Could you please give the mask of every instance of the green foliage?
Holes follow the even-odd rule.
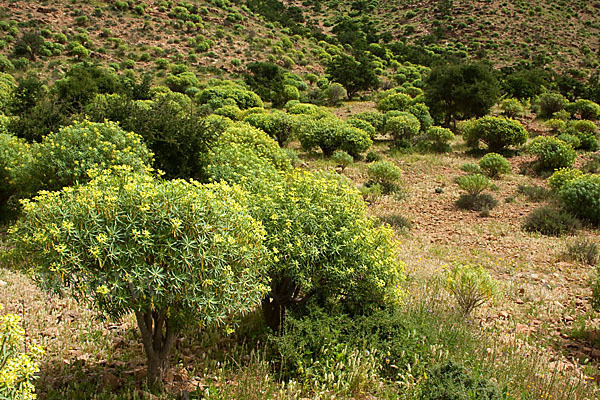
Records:
[[[347,96],[347,92],[345,88],[339,83],[333,81],[323,92],[323,96],[325,97],[327,105],[331,106],[335,106],[341,103]]]
[[[504,112],[502,113],[509,118],[514,118],[520,116],[524,113],[525,109],[522,103],[517,99],[509,98],[503,100],[500,105],[500,109]]]
[[[371,60],[365,54],[359,55],[358,59],[346,54],[341,54],[333,57],[326,68],[326,72],[330,77],[331,81],[340,83],[346,90],[349,99],[352,99],[357,92],[376,88],[379,84],[379,80],[374,71],[375,69]]]
[[[581,224],[577,218],[575,218],[573,214],[560,210],[559,210],[552,206],[543,206],[533,210],[526,218],[523,224],[523,230],[530,232],[536,232],[550,236],[562,236],[560,235],[571,233],[581,228]]]
[[[216,109],[223,107],[225,105],[229,105],[226,100],[231,99],[241,109],[246,109],[254,107],[264,107],[263,102],[257,94],[249,90],[243,88],[237,85],[226,84],[206,88],[197,94],[196,101],[200,104],[208,104],[211,108]]]
[[[487,193],[483,193],[476,195],[467,194],[461,194],[456,202],[456,206],[461,209],[467,210],[480,211],[483,216],[487,216],[490,210],[497,206],[498,202],[493,196]]]
[[[382,159],[381,155],[372,150],[368,152],[367,153],[365,157],[365,161],[369,163],[380,161],[382,160]]]
[[[399,112],[399,113],[386,119],[385,128],[386,132],[391,134],[394,140],[398,144],[413,139],[419,132],[421,127],[418,119],[413,115],[407,112]]]
[[[381,112],[385,112],[393,110],[400,111],[406,111],[412,102],[412,98],[406,94],[400,93],[395,93],[397,94],[392,94],[385,97],[377,103],[377,109]]]
[[[519,185],[517,188],[518,193],[523,194],[529,200],[535,202],[541,202],[547,200],[552,196],[552,192],[544,186],[532,185]]]
[[[566,122],[560,119],[550,119],[545,122],[545,125],[549,128],[552,133],[556,134],[565,130],[566,128]]]
[[[585,176],[566,181],[559,190],[559,195],[565,206],[566,210],[579,217],[594,224],[600,224],[600,175],[585,175]]]
[[[470,265],[457,263],[445,270],[442,278],[444,286],[454,297],[461,310],[465,316],[469,316],[473,310],[490,300],[497,292],[496,284],[489,273],[481,265]]]
[[[378,133],[384,133],[385,125],[385,115],[381,113],[373,111],[366,111],[353,115],[353,118],[363,120],[368,122],[375,128]]]
[[[8,106],[11,100],[13,92],[17,85],[15,80],[11,75],[6,73],[0,72],[0,114],[4,113],[8,110]]]
[[[349,118],[346,122],[347,124],[362,130],[369,134],[370,139],[374,139],[377,133],[376,129],[367,121],[363,119],[355,118],[357,117],[351,117],[353,118]]]
[[[425,92],[426,102],[437,119],[443,119],[445,127],[458,118],[464,119],[484,116],[497,101],[500,91],[499,85],[491,67],[485,63],[480,62],[467,64],[452,64],[440,65],[433,68],[426,83]]]
[[[592,305],[595,310],[600,310],[600,266],[596,266],[594,273],[591,280],[591,287],[592,291],[591,302]]]
[[[426,132],[424,138],[426,144],[433,150],[437,152],[446,152],[451,150],[450,143],[455,137],[450,129],[434,126],[436,127],[430,127]]]
[[[237,105],[226,105],[224,106],[219,108],[214,111],[214,114],[217,115],[221,116],[226,117],[234,121],[239,120],[240,114],[241,116],[241,111]]]
[[[33,146],[32,151],[35,157],[28,167],[28,171],[34,191],[39,189],[58,190],[65,186],[69,186],[87,181],[90,170],[106,168],[117,165],[126,165],[138,171],[150,166],[152,161],[152,153],[147,149],[140,136],[131,132],[126,132],[113,122],[95,123],[86,120],[60,129],[57,133],[48,134],[41,143]]]
[[[466,163],[461,166],[461,170],[470,174],[482,174],[482,171],[479,165],[475,163]]]
[[[186,71],[178,74],[169,74],[165,81],[166,86],[175,92],[185,93],[187,89],[200,86],[200,82],[195,73],[190,71]]]
[[[488,153],[479,161],[479,165],[481,169],[488,177],[493,178],[497,178],[504,174],[508,174],[512,172],[510,164],[502,155],[495,153]]]
[[[398,185],[402,177],[402,170],[390,161],[379,161],[373,163],[368,166],[368,177],[376,184],[381,185],[386,193],[391,193],[398,189]]]
[[[568,101],[565,97],[558,93],[552,93],[548,92],[541,95],[539,99],[539,111],[538,115],[543,118],[547,118],[551,117],[554,113],[558,112],[564,109],[568,103]]]
[[[463,136],[468,146],[474,148],[478,148],[480,141],[485,143],[490,151],[499,151],[510,146],[519,146],[524,144],[527,140],[528,134],[524,127],[517,121],[500,117],[488,116],[475,120],[468,124],[464,131]]]
[[[13,314],[5,314],[0,317],[0,342],[2,345],[0,348],[0,395],[3,399],[12,400],[36,400],[34,382],[40,370],[39,366],[41,357],[45,354],[41,346],[33,345],[27,346],[25,342],[25,331],[20,316]],[[24,345],[27,351],[23,352]],[[3,309],[0,305],[0,311]]]
[[[576,152],[571,146],[559,139],[553,137],[543,136],[537,136],[529,145],[529,152],[536,156],[536,168],[542,171],[553,171],[562,168],[571,168],[576,158]]]
[[[491,181],[485,176],[481,174],[471,174],[462,176],[456,179],[456,181],[460,188],[472,196],[477,196],[487,189],[489,189],[491,185]]]
[[[598,120],[600,117],[600,105],[590,100],[581,99],[576,101],[575,106],[575,111],[579,114],[582,119],[587,120]]]
[[[547,182],[550,187],[554,192],[558,193],[563,186],[568,182],[578,179],[584,176],[584,174],[580,169],[575,169],[568,167],[570,168],[562,168],[558,169],[548,178]]]
[[[426,132],[434,125],[434,121],[429,112],[429,108],[425,104],[421,103],[417,103],[409,107],[408,112],[413,115],[419,120],[420,124],[420,128],[422,132]]]
[[[286,75],[286,71],[277,65],[271,63],[261,62],[257,62],[246,65],[248,71],[245,75],[245,81],[260,97],[266,101],[271,101],[274,107],[281,107],[290,99],[286,99],[284,95],[284,90]]]
[[[30,183],[26,172],[26,167],[31,161],[32,156],[30,146],[23,140],[5,133],[0,133],[0,221],[6,217],[10,217],[16,203],[15,199],[25,192]],[[11,208],[11,202],[13,203]]]
[[[255,127],[261,129],[274,139],[276,139],[280,146],[284,146],[291,138],[294,125],[294,120],[288,113],[276,110],[270,113],[261,113],[251,114],[244,118],[244,121]]]
[[[308,151],[318,147],[322,150],[324,155],[331,156],[335,150],[344,150],[355,158],[372,146],[372,141],[367,132],[350,125],[335,117],[330,116],[319,119],[315,119],[311,117],[301,118],[297,126],[298,137],[303,148]]]
[[[25,32],[17,39],[14,45],[13,50],[13,56],[18,57],[25,57],[32,61],[35,61],[37,57],[41,54],[44,48],[45,42],[42,36],[38,33],[33,31]]]
[[[333,154],[331,158],[337,165],[337,166],[341,167],[342,171],[342,173],[345,169],[345,168],[352,164],[354,160],[352,156],[344,151],[342,150],[336,150]]]
[[[148,380],[151,385],[161,376],[178,332],[184,327],[190,325],[207,327],[226,324],[229,315],[250,312],[259,302],[266,289],[264,278],[265,264],[264,228],[250,216],[246,207],[246,197],[240,189],[221,184],[202,185],[182,180],[164,181],[143,173],[133,173],[130,168],[121,167],[100,174],[87,184],[42,194],[32,202],[24,202],[24,216],[11,230],[11,237],[16,247],[15,256],[25,258],[32,273],[43,287],[52,292],[69,293],[109,316],[119,318],[132,311],[136,315],[149,365]]]

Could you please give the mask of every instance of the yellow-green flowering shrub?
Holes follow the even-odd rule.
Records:
[[[28,346],[28,352],[23,352],[25,337],[25,332],[21,323],[21,319],[18,315],[10,314],[0,315],[0,343],[2,344],[0,348],[0,398],[8,400],[32,400],[36,399],[35,389],[33,383],[36,373],[39,372],[39,360],[44,353],[42,348],[36,345],[32,345]]]
[[[536,156],[535,166],[540,170],[545,171],[553,171],[557,169],[572,167],[577,155],[574,149],[567,143],[555,137],[543,136],[536,136],[529,145],[528,149],[530,153]]]
[[[8,134],[0,133],[0,216],[10,211],[6,209],[9,200],[20,193],[26,192],[25,186],[29,184],[25,174],[26,167],[31,161],[30,145],[23,140]]]
[[[120,128],[118,124],[113,122],[95,123],[86,120],[61,128],[58,132],[50,134],[44,138],[43,142],[31,148],[35,159],[31,164],[31,178],[36,189],[57,190],[63,187],[87,181],[90,169],[101,169],[108,168],[114,165],[128,165],[137,170],[142,170],[152,164],[152,153],[147,149],[140,136],[132,132],[127,132]]]
[[[358,156],[369,149],[372,145],[372,141],[368,133],[345,122],[334,116],[330,116],[318,119],[310,117],[306,117],[298,119],[296,130],[299,139],[303,148],[308,151],[318,147],[322,150],[323,154],[327,156],[331,156],[335,150],[343,150],[354,157]]]
[[[497,291],[496,283],[488,272],[482,267],[478,265],[456,264],[444,271],[443,278],[443,283],[446,288],[455,298],[464,315],[468,315],[476,308],[493,298]]]
[[[257,128],[261,129],[278,142],[280,146],[284,146],[291,137],[293,126],[294,128],[294,120],[290,115],[284,112],[276,110],[271,113],[257,113],[251,114],[245,117],[244,121]]]
[[[14,256],[26,260],[32,274],[41,286],[52,292],[69,293],[110,317],[117,319],[130,312],[135,314],[148,361],[148,382],[153,385],[162,375],[171,349],[181,329],[192,324],[208,327],[226,324],[231,315],[248,312],[258,304],[266,291],[264,229],[248,212],[245,193],[238,187],[232,187],[225,183],[203,185],[194,181],[158,179],[148,174],[134,172],[131,167],[120,166],[100,173],[87,183],[55,192],[43,192],[32,201],[23,201],[23,217],[11,228],[10,236],[15,247]]]
[[[566,183],[584,176],[584,174],[581,170],[577,169],[569,168],[561,168],[557,170],[549,177],[547,181],[550,188],[556,192],[558,192],[564,185]]]
[[[265,192],[252,194],[252,213],[261,220],[267,232],[266,245],[271,252],[271,262],[269,273],[271,291],[263,301],[263,310],[266,322],[273,329],[278,329],[285,309],[313,298],[319,301],[340,301],[351,310],[362,310],[370,304],[398,300],[397,285],[403,277],[403,265],[397,260],[392,230],[384,227],[376,228],[373,220],[367,216],[367,207],[360,194],[348,180],[336,174],[318,173],[296,170],[285,179],[271,182]]]
[[[521,123],[515,120],[500,117],[486,116],[478,119],[467,121],[463,126],[463,136],[468,146],[474,148],[478,148],[481,141],[485,143],[490,151],[499,151],[510,146],[519,146],[525,144],[528,138],[528,133]]]
[[[15,79],[9,74],[0,72],[0,115],[6,111],[8,104],[11,100],[12,94],[17,85]]]
[[[231,100],[241,109],[245,109],[255,107],[264,107],[264,104],[259,96],[255,93],[238,85],[233,84],[224,84],[207,88],[203,90],[196,95],[195,100],[200,104],[208,104],[211,108],[216,109],[226,105],[232,105],[226,101]]]

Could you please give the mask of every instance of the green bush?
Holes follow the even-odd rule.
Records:
[[[342,150],[336,150],[333,154],[331,158],[337,165],[337,166],[341,167],[343,173],[344,169],[353,163],[353,157],[344,151]]]
[[[384,112],[393,110],[398,111],[406,111],[412,102],[412,98],[405,94],[401,93],[397,93],[387,96],[377,103],[377,110]]]
[[[326,104],[330,106],[335,106],[341,103],[347,96],[347,92],[345,88],[340,84],[336,82],[332,82],[327,88],[323,90],[323,95],[325,99]]]
[[[169,74],[165,81],[166,86],[175,92],[185,93],[188,88],[192,87],[196,87],[196,88],[200,86],[200,81],[193,72],[187,71],[176,74]]]
[[[524,127],[517,121],[500,117],[487,116],[473,121],[466,126],[463,135],[468,146],[474,148],[478,148],[481,141],[485,143],[490,151],[499,151],[510,146],[519,146],[524,144],[528,138],[528,134]]]
[[[587,120],[576,120],[578,121],[573,121],[568,124],[568,127],[573,129],[574,130],[579,133],[590,134],[597,135],[598,131],[598,129],[594,122]]]
[[[532,211],[526,218],[523,224],[523,229],[528,232],[536,232],[550,236],[560,236],[564,234],[571,233],[581,228],[581,224],[577,218],[572,214],[556,208],[552,206],[543,206]]]
[[[576,101],[575,105],[575,109],[582,119],[587,120],[598,120],[600,117],[600,105],[590,100],[581,99]]]
[[[391,193],[398,189],[398,186],[402,177],[402,170],[390,161],[379,161],[373,163],[368,166],[368,177],[376,184],[381,185],[386,193]]]
[[[493,178],[497,178],[504,174],[508,174],[512,172],[510,164],[502,155],[495,153],[488,153],[479,161],[479,165],[481,169],[488,177]]]
[[[217,115],[221,116],[226,117],[234,121],[239,120],[239,118],[241,114],[241,110],[235,105],[226,105],[224,106],[219,108],[214,111],[214,114]]]
[[[172,348],[181,329],[189,325],[216,326],[224,324],[228,315],[249,312],[259,303],[267,288],[265,284],[266,250],[263,244],[265,232],[261,225],[248,214],[245,194],[239,189],[223,184],[203,185],[182,180],[160,180],[143,173],[133,173],[130,168],[120,167],[100,174],[87,184],[54,192],[47,192],[24,204],[24,216],[10,233],[16,247],[15,256],[26,260],[31,271],[48,291],[63,293],[67,291],[110,317],[117,319],[130,312],[135,314],[148,362],[148,383],[152,386],[162,378]]]
[[[5,399],[14,400],[32,400],[36,398],[34,382],[40,370],[39,365],[44,352],[40,346],[25,343],[26,338],[24,326],[20,316],[13,314],[0,315],[0,342],[2,345],[0,348],[0,376],[2,376],[0,383],[0,396]],[[2,306],[0,306],[0,311],[2,311]],[[26,349],[25,353],[22,348]]]
[[[331,156],[335,150],[343,150],[356,158],[371,147],[372,143],[368,133],[350,125],[333,116],[317,119],[310,117],[301,118],[296,128],[300,142],[303,148],[308,151],[318,147],[322,150],[325,156]]]
[[[509,118],[514,118],[523,115],[525,109],[522,103],[517,99],[512,98],[508,98],[503,100],[500,105],[500,109],[504,112],[502,113]]]
[[[347,124],[362,130],[368,133],[370,138],[373,140],[375,137],[377,133],[376,129],[369,122],[365,120],[354,117],[347,119]]]
[[[600,224],[600,175],[588,175],[574,179],[566,181],[559,190],[559,195],[565,206],[566,210],[579,217],[594,224]]]
[[[16,80],[11,75],[6,73],[0,72],[0,115],[8,112],[8,106],[11,101],[13,92],[17,86]]]
[[[558,93],[545,93],[540,96],[539,101],[539,116],[543,118],[547,118],[551,117],[554,113],[558,112],[564,109],[568,103],[568,101],[565,97]]]
[[[574,149],[566,143],[559,139],[553,137],[541,136],[537,136],[529,145],[529,152],[536,156],[535,166],[538,170],[545,171],[553,171],[562,168],[571,168],[576,158],[576,153]]]
[[[581,170],[570,168],[559,168],[548,178],[547,182],[550,187],[554,192],[558,193],[563,186],[568,182],[575,180],[584,176],[584,174]]]
[[[480,211],[484,215],[497,206],[498,202],[491,194],[483,193],[476,195],[467,194],[461,194],[456,202],[456,206],[461,209],[468,210],[476,211]]]
[[[384,133],[385,127],[385,115],[381,113],[374,111],[365,111],[360,113],[353,115],[353,119],[354,118],[366,121],[372,125],[376,130],[376,131],[380,133]]]
[[[543,186],[533,185],[519,185],[517,188],[517,192],[524,195],[529,200],[535,202],[541,202],[547,200],[552,196],[552,192],[548,189]]]
[[[445,270],[442,278],[444,287],[454,296],[461,310],[465,316],[469,316],[473,310],[487,302],[496,294],[497,290],[496,285],[490,274],[481,266],[476,266],[456,263],[451,267]]]
[[[32,158],[30,146],[23,140],[5,133],[0,133],[0,222],[5,218],[10,218],[15,210],[10,204],[12,202],[15,207],[17,202],[11,199],[15,200],[23,193],[27,193],[30,183],[26,171],[29,164]]]
[[[117,165],[127,165],[136,170],[142,170],[152,164],[152,153],[147,149],[140,136],[132,132],[126,132],[113,122],[95,123],[85,120],[63,128],[46,136],[42,142],[33,146],[32,151],[35,156],[29,167],[28,173],[34,189],[59,190],[65,186],[69,186],[87,181],[90,170],[107,168]]]
[[[461,166],[461,170],[470,174],[482,174],[482,171],[479,165],[474,163],[466,163]]]
[[[420,126],[420,130],[423,132],[427,132],[433,125],[434,121],[430,114],[429,109],[425,104],[421,103],[417,103],[409,107],[408,112],[413,115],[419,120]]]
[[[436,127],[431,127],[427,130],[424,138],[427,145],[433,150],[439,152],[446,152],[451,150],[450,143],[455,137],[450,129],[434,126]]]
[[[244,118],[244,121],[255,127],[261,129],[274,139],[276,139],[280,146],[284,146],[291,138],[294,125],[294,119],[288,114],[278,110],[276,110],[268,114],[266,113],[259,113],[251,114]]]
[[[573,134],[565,133],[563,133],[559,135],[558,134],[557,139],[561,140],[570,146],[574,149],[580,148],[581,146],[581,141],[579,137]]]
[[[550,130],[553,134],[556,134],[565,130],[566,128],[566,122],[560,119],[550,119],[545,122],[545,124]]]
[[[403,142],[410,141],[419,133],[420,127],[419,120],[412,114],[405,112],[399,112],[399,113],[386,119],[385,128],[386,133],[391,134],[396,144],[399,144]]]
[[[483,175],[479,174],[473,174],[469,175],[462,176],[456,179],[456,181],[460,188],[472,196],[477,196],[487,189],[490,189],[491,183],[489,179]]]
[[[210,87],[199,92],[195,100],[200,104],[209,104],[214,110],[228,104],[226,102],[227,99],[232,99],[240,109],[246,109],[254,107],[264,107],[263,102],[257,94],[251,91],[235,85],[226,84]]]

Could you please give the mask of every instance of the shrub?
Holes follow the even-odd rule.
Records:
[[[386,193],[394,192],[398,187],[398,185],[402,176],[402,170],[390,161],[378,161],[369,165],[368,170],[368,177],[376,184],[381,185]]]
[[[245,109],[255,107],[264,107],[263,102],[257,94],[249,90],[233,85],[224,84],[218,86],[210,87],[201,91],[195,98],[199,104],[209,104],[214,109],[227,105],[226,100],[231,98],[240,109]]]
[[[24,141],[8,134],[4,133],[0,133],[0,222],[6,213],[9,217],[10,210],[6,209],[8,204],[11,199],[17,197],[22,193],[27,193],[26,188],[30,183],[25,172],[27,166],[31,161],[31,153],[30,146]]]
[[[353,115],[353,118],[360,119],[366,121],[372,125],[376,130],[376,131],[380,133],[384,133],[385,127],[385,118],[384,114],[378,112],[372,111],[365,111],[360,113]]]
[[[529,144],[529,152],[536,156],[535,166],[538,170],[545,171],[553,171],[562,168],[568,168],[572,166],[576,158],[576,153],[574,149],[566,143],[559,139],[552,137],[542,136],[538,136]]]
[[[292,117],[286,113],[281,111],[276,110],[269,114],[265,113],[259,113],[248,115],[243,121],[246,122],[255,127],[261,129],[274,139],[276,139],[280,146],[284,146],[290,139],[292,135],[292,130],[294,126],[294,121]]]
[[[425,140],[429,147],[435,151],[440,152],[446,152],[451,150],[450,143],[455,137],[451,130],[446,128],[439,127],[430,127],[426,132],[425,136]]]
[[[468,175],[462,176],[456,179],[456,181],[461,189],[465,191],[472,196],[477,196],[490,187],[491,183],[489,179],[483,175],[479,174]]]
[[[365,161],[369,163],[375,162],[377,161],[381,161],[382,158],[381,155],[373,151],[368,151],[365,157]]]
[[[122,167],[110,172],[103,172],[87,184],[54,192],[47,192],[24,204],[24,216],[10,232],[16,248],[15,255],[25,259],[44,287],[53,292],[69,291],[104,314],[117,319],[130,311],[135,314],[148,362],[148,383],[152,386],[162,378],[173,345],[181,329],[192,324],[206,326],[223,325],[228,314],[250,312],[259,302],[265,291],[264,277],[265,265],[264,228],[247,213],[245,196],[240,189],[223,184],[202,185],[182,180],[163,181],[144,174],[132,173],[131,169]]]
[[[217,115],[229,118],[234,121],[238,120],[241,113],[241,110],[235,105],[226,105],[224,106],[219,108],[214,111],[214,114]]]
[[[562,210],[558,210],[551,206],[543,206],[532,211],[526,218],[523,224],[523,229],[528,232],[536,232],[550,236],[560,236],[567,233],[571,233],[581,228],[581,225],[578,219],[571,214]]]
[[[345,99],[347,95],[347,91],[340,83],[334,82],[328,86],[324,91],[323,89],[323,95],[326,101],[329,106],[333,106],[337,105]]]
[[[368,133],[370,138],[374,139],[377,133],[376,129],[370,123],[365,120],[352,117],[346,121],[347,123],[348,124],[352,126],[362,130]]]
[[[495,153],[488,153],[479,161],[479,165],[481,169],[488,177],[493,178],[497,178],[504,174],[508,174],[512,172],[510,164],[502,155]]]
[[[152,153],[147,149],[140,136],[131,132],[126,132],[113,122],[95,123],[86,120],[60,129],[58,132],[49,134],[40,144],[34,146],[32,150],[36,155],[29,167],[29,173],[35,189],[58,190],[65,186],[69,186],[87,181],[90,170],[101,168],[108,168],[115,165],[127,165],[136,170],[142,170],[152,163]]]
[[[568,103],[568,101],[565,97],[558,93],[545,93],[540,96],[539,101],[539,105],[540,109],[539,114],[540,117],[545,118],[551,117],[554,113],[558,112],[564,109]]]
[[[479,165],[474,163],[466,163],[460,167],[461,170],[470,174],[482,174],[482,171]]]
[[[340,150],[336,150],[333,154],[332,156],[332,160],[342,169],[342,173],[345,169],[345,168],[353,163],[353,157],[344,151]]]
[[[568,182],[575,180],[584,176],[584,174],[581,170],[570,168],[560,168],[555,171],[547,180],[548,184],[553,191],[559,192],[562,187]]]
[[[590,100],[581,99],[576,101],[575,105],[575,109],[577,113],[579,113],[580,117],[585,120],[597,120],[600,116],[600,105]]]
[[[497,291],[495,282],[487,271],[481,266],[468,265],[457,263],[444,271],[443,282],[445,287],[455,298],[464,315],[469,316],[473,310],[491,299]]]
[[[0,348],[0,375],[3,379],[0,382],[0,396],[5,399],[16,400],[27,400],[36,398],[35,389],[33,382],[36,378],[36,374],[40,371],[39,362],[44,353],[43,349],[40,346],[34,345],[25,346],[25,333],[20,316],[13,314],[0,315],[0,342],[2,345]],[[27,351],[23,352],[24,345]],[[3,309],[0,305],[0,311]]]
[[[325,156],[331,156],[335,150],[343,150],[355,157],[366,151],[372,145],[372,141],[367,133],[344,122],[332,116],[319,119],[315,119],[308,117],[301,120],[297,127],[299,139],[303,148],[308,151],[318,147],[322,150]]]
[[[14,90],[17,86],[15,79],[9,74],[0,72],[0,113],[4,113],[8,111],[8,106],[12,99],[12,94]]]
[[[509,118],[514,118],[520,116],[524,113],[525,109],[522,103],[518,99],[510,98],[509,99],[505,99],[500,103],[500,108],[503,112],[503,114]]]
[[[478,148],[480,140],[485,143],[490,151],[499,151],[510,146],[519,146],[524,144],[527,140],[528,134],[524,127],[518,121],[497,117],[487,116],[476,120],[466,126],[463,136],[468,146],[474,148]]]
[[[559,195],[565,206],[566,210],[577,216],[594,224],[600,224],[600,175],[587,175],[576,179],[570,180],[563,184],[559,191]]]
[[[557,136],[557,139],[561,140],[570,146],[574,149],[580,148],[581,145],[581,141],[578,136],[572,134],[566,133],[564,133]]]
[[[466,193],[468,194],[461,194],[456,202],[456,206],[461,209],[475,211],[479,211],[485,214],[497,206],[498,202],[493,196],[487,193],[482,193],[478,195],[473,195]]]
[[[386,119],[385,128],[386,132],[391,134],[397,144],[403,141],[409,141],[417,135],[420,129],[420,123],[416,117],[406,112],[401,112]]]
[[[175,92],[185,93],[188,88],[193,87],[197,87],[201,84],[199,80],[193,72],[187,71],[175,75],[170,73],[166,78],[165,85]]]
[[[594,266],[600,261],[598,246],[595,241],[589,238],[578,238],[573,241],[567,243],[567,255],[569,259],[589,265]]]
[[[531,186],[525,185],[519,185],[517,189],[518,193],[522,194],[527,197],[530,201],[539,202],[546,200],[552,195],[552,192],[546,188],[542,186],[532,185]]]
[[[587,120],[576,120],[578,121],[573,121],[569,123],[569,127],[573,129],[577,132],[579,133],[590,134],[596,135],[598,132],[597,126],[594,122]]]
[[[434,121],[430,114],[429,109],[425,104],[421,103],[417,103],[409,107],[408,112],[413,115],[419,120],[420,126],[420,130],[423,132],[427,132],[433,125]]]
[[[545,122],[545,124],[550,130],[553,134],[556,134],[565,130],[566,128],[566,122],[560,119],[550,119]]]
[[[401,93],[398,93],[387,96],[377,103],[377,110],[384,112],[393,110],[398,111],[403,111],[407,110],[412,101],[411,97],[405,94]]]

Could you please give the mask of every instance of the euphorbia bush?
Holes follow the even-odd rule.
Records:
[[[405,94],[401,93],[397,93],[388,96],[379,101],[376,108],[380,111],[385,112],[393,110],[402,111],[406,110],[412,102],[412,98]]]
[[[594,224],[600,224],[600,175],[587,175],[575,179],[566,181],[559,190],[559,195],[565,206],[568,211],[577,216]]]
[[[41,285],[52,292],[69,293],[110,317],[117,319],[132,311],[135,315],[148,361],[148,383],[152,385],[162,378],[172,347],[184,326],[192,325],[205,327],[225,325],[230,315],[248,312],[258,304],[266,291],[264,229],[247,211],[246,195],[239,189],[223,183],[203,185],[193,181],[157,179],[146,173],[134,173],[130,167],[115,167],[114,171],[103,171],[87,184],[44,193],[23,205],[23,217],[10,231],[16,256],[24,259],[32,274]]]
[[[31,154],[30,145],[23,140],[8,134],[0,133],[0,221],[8,210],[6,209],[7,203],[11,197],[17,196],[20,193],[27,192],[26,188],[29,184],[29,180],[26,176],[26,167],[31,161]]]
[[[369,165],[368,170],[368,176],[374,183],[382,186],[387,193],[394,191],[398,185],[402,176],[402,170],[391,161],[379,161]]]
[[[244,120],[244,121],[257,128],[261,129],[271,137],[276,139],[280,146],[284,146],[291,137],[294,121],[290,115],[284,112],[276,110],[271,113],[256,113],[248,115]]]
[[[44,353],[42,347],[35,345],[29,345],[27,353],[22,351],[25,343],[25,335],[20,316],[13,314],[0,315],[0,343],[2,344],[0,348],[0,398],[10,400],[32,400],[36,399],[35,389],[33,383],[39,370],[39,360]],[[2,306],[0,306],[0,311],[2,311]]]
[[[210,105],[214,110],[228,104],[227,100],[231,99],[240,109],[245,109],[255,107],[263,107],[264,105],[260,97],[255,93],[237,85],[229,84],[224,84],[207,88],[198,93],[195,98],[198,103]]]
[[[81,122],[77,122],[45,137],[42,143],[33,146],[32,150],[35,156],[31,163],[29,172],[34,190],[40,189],[55,190],[88,180],[88,173],[91,169],[100,168],[107,168],[114,165],[128,165],[137,170],[142,170],[152,164],[152,153],[147,149],[140,136],[132,132],[127,132],[120,128],[118,124],[113,122],[95,123],[85,120]]]
[[[509,162],[502,155],[495,153],[489,153],[484,155],[479,162],[480,169],[490,178],[495,178],[499,177],[504,174],[510,173],[512,170]]]
[[[366,151],[372,145],[372,141],[367,132],[348,124],[336,117],[332,116],[318,119],[310,117],[301,118],[296,128],[301,145],[306,150],[311,150],[318,146],[322,150],[324,155],[331,156],[335,150],[343,150],[355,157]]]
[[[485,143],[490,151],[498,151],[510,146],[519,146],[524,144],[528,138],[528,134],[524,127],[517,121],[500,117],[487,116],[476,120],[472,121],[465,125],[463,136],[468,146],[474,148],[478,148],[481,141]]]
[[[576,158],[576,152],[572,147],[563,141],[554,137],[538,136],[529,144],[529,152],[536,155],[536,166],[539,170],[546,171],[553,171],[557,169],[572,167],[573,164]]]
[[[553,173],[548,179],[547,182],[551,189],[557,192],[562,188],[564,184],[573,180],[583,177],[584,173],[579,169],[567,168],[560,168]]]
[[[390,117],[386,119],[385,128],[386,132],[391,134],[397,144],[403,141],[409,141],[417,135],[421,127],[419,120],[412,114],[405,112],[401,112],[396,115]]]

